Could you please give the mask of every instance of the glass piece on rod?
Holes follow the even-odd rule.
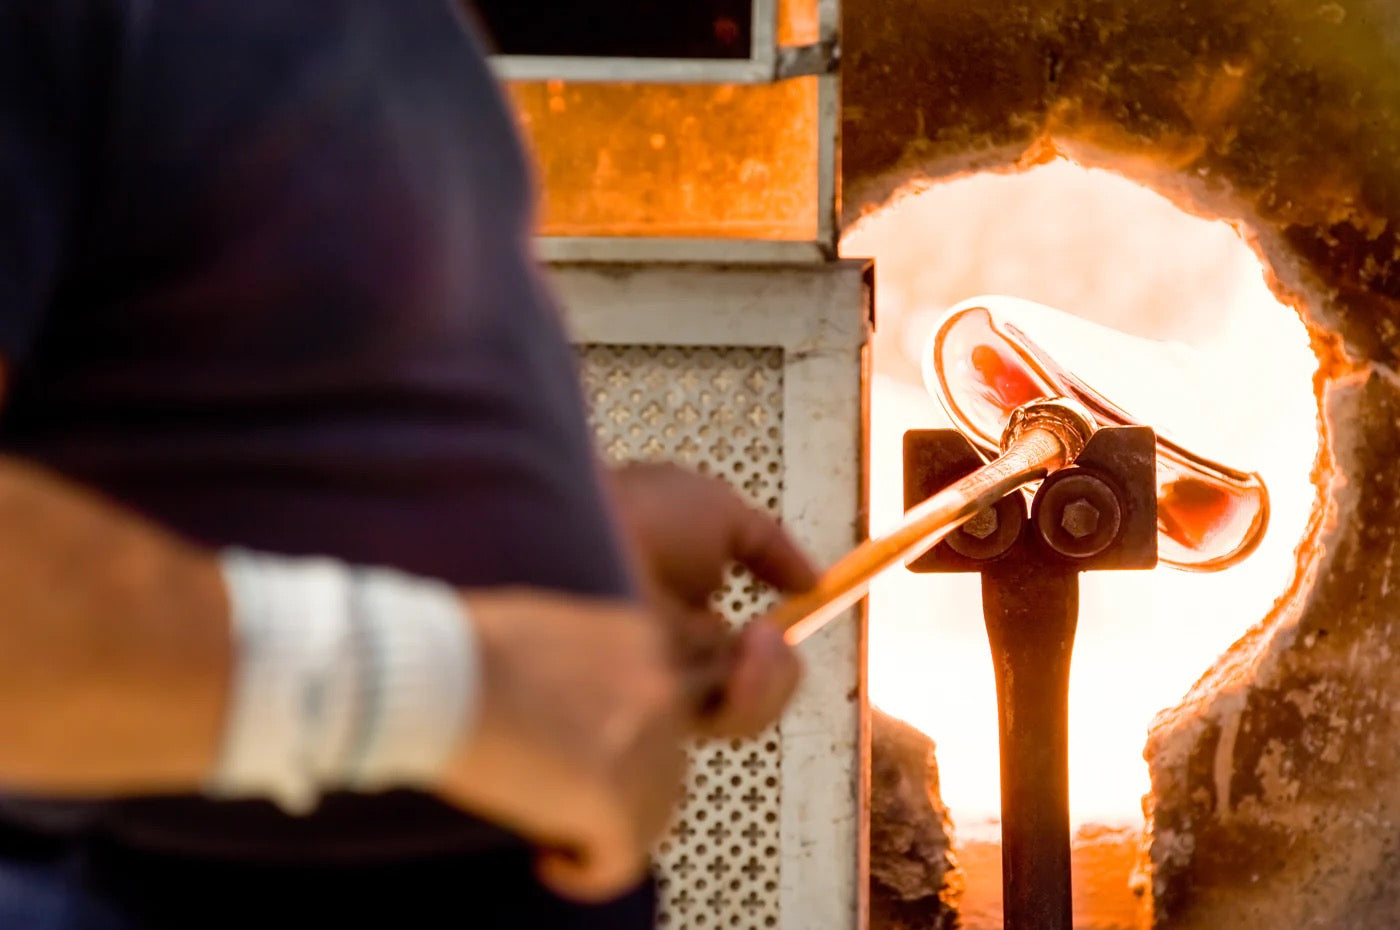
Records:
[[[996,296],[975,298],[953,307],[937,326],[923,360],[925,382],[942,403],[957,427],[987,455],[996,453],[1010,412],[1030,400],[1063,394],[1084,403],[1104,426],[1146,424],[1158,431],[1158,523],[1161,561],[1175,568],[1214,572],[1243,560],[1258,546],[1268,526],[1269,497],[1261,476],[1206,458],[1200,444],[1184,445],[1183,440],[1216,413],[1207,396],[1182,405],[1180,395],[1199,391],[1204,380],[1179,347],[1133,337],[1027,301]],[[1088,384],[1081,374],[1088,367],[1098,369],[1095,386],[1107,384],[1114,398],[1137,397],[1138,418]],[[1165,412],[1143,408],[1169,407],[1161,401],[1174,394],[1175,410],[1188,409],[1191,415],[1171,421]],[[1061,363],[1066,354],[1081,357],[1073,370]],[[1045,349],[1047,342],[1060,345],[1054,357]]]

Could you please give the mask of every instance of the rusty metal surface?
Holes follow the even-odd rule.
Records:
[[[848,223],[910,183],[930,184],[965,172],[1039,163],[1060,152],[1086,165],[1114,170],[1156,189],[1193,212],[1244,221],[1287,290],[1319,296],[1314,318],[1341,333],[1357,355],[1400,364],[1400,328],[1375,323],[1395,317],[1400,301],[1400,87],[1394,77],[1400,57],[1400,7],[1390,0],[1272,0],[1265,2],[1074,0],[1008,0],[990,5],[948,0],[847,0],[843,38],[843,208]]]

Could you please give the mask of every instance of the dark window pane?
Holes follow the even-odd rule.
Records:
[[[514,55],[723,59],[746,59],[752,56],[753,0],[573,0],[561,3],[545,0],[476,0],[472,4],[500,53]]]

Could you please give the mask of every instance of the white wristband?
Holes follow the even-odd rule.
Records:
[[[364,686],[362,704],[369,718],[361,730],[362,740],[348,760],[349,785],[362,791],[431,783],[444,770],[474,714],[480,679],[476,643],[470,634],[474,629],[464,618],[465,606],[459,594],[448,586],[386,570],[369,570],[352,573],[352,606],[360,619],[370,666],[361,680]]]
[[[329,559],[288,559],[231,550],[221,558],[232,608],[234,663],[222,751],[207,791],[220,798],[267,797],[292,813],[311,812],[323,791],[338,789],[370,791],[429,785],[438,777],[473,720],[479,680],[477,647],[459,594],[447,585],[383,569],[357,569]]]

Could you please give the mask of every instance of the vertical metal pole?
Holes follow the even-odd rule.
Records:
[[[947,540],[908,565],[915,572],[980,572],[982,579],[983,608],[993,657],[998,697],[1002,801],[1003,910],[1005,930],[1071,930],[1073,921],[1071,881],[1068,773],[1068,688],[1078,609],[1078,574],[1084,571],[1150,569],[1157,564],[1155,434],[1146,427],[1104,427],[1089,440],[1075,466],[1050,476],[1037,494],[1031,517],[1027,520],[1020,492],[999,503],[993,535]],[[905,498],[911,509],[983,464],[968,439],[953,431],[910,431],[905,438]],[[1118,514],[1114,539],[1094,554],[1074,550],[1083,537],[1062,539],[1055,529],[1065,529],[1065,505],[1081,498],[1092,505],[1095,494],[1085,478],[1104,484],[1113,498],[1100,503]],[[1053,493],[1069,480],[1078,484],[1075,494]],[[1003,529],[1015,543],[1008,545],[999,534]]]
[[[1074,569],[1053,564],[1029,547],[1006,561],[990,564],[982,572],[983,608],[994,660],[998,699],[1001,767],[1004,922],[1005,930],[1072,930],[1072,910],[1068,792],[1068,694],[1070,667],[1078,612],[1078,574]]]

